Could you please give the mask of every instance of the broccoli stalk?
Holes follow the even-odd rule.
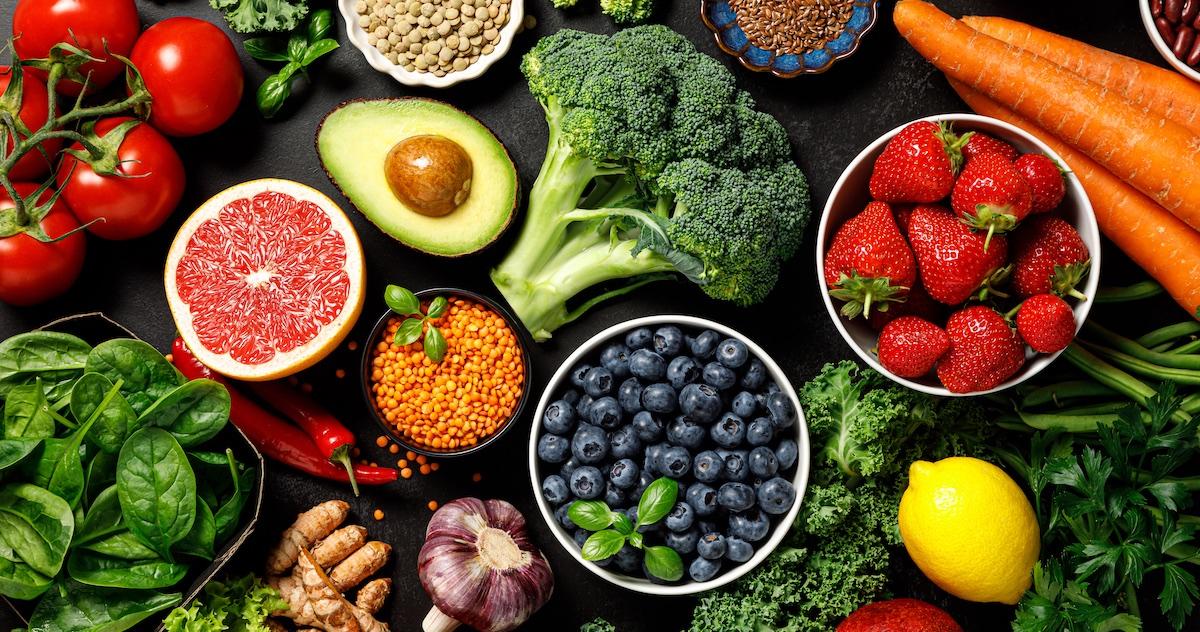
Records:
[[[807,182],[790,157],[786,135],[776,120],[753,110],[749,97],[734,88],[729,72],[665,26],[634,27],[610,37],[567,30],[542,39],[521,65],[533,92],[545,111],[550,134],[545,159],[532,189],[525,223],[511,252],[492,273],[492,279],[536,340],[543,340],[597,304],[659,279],[682,276],[701,286],[709,295],[746,306],[763,300],[774,285],[781,262],[794,254],[808,216]]]

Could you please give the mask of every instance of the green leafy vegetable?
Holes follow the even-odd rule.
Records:
[[[583,559],[593,561],[606,559],[614,555],[622,549],[628,539],[625,535],[613,530],[605,529],[591,534],[581,548]]]
[[[601,618],[597,618],[580,626],[580,632],[617,632],[615,626],[606,620]]]
[[[46,439],[42,460],[38,467],[38,482],[44,479],[46,488],[51,492],[63,498],[74,508],[79,506],[86,484],[81,451],[84,439],[116,398],[123,383],[119,379],[116,384],[111,386],[86,420],[65,439]]]
[[[41,444],[40,440],[28,439],[0,439],[0,472],[20,464],[23,460],[35,451]]]
[[[683,577],[683,563],[681,558],[675,550],[667,546],[657,545],[644,548],[644,560],[646,568],[651,574],[666,581],[676,581]]]
[[[280,37],[264,37],[247,40],[244,45],[248,54],[258,60],[268,62],[282,62],[286,64],[278,72],[267,77],[257,91],[257,104],[261,114],[266,118],[272,118],[278,113],[291,93],[292,84],[297,75],[305,75],[309,66],[322,57],[337,49],[339,45],[336,40],[328,37],[332,32],[332,12],[328,9],[321,9],[314,12],[302,33],[297,24],[279,30],[295,30],[285,44]]]
[[[13,336],[0,343],[0,397],[7,397],[12,388],[32,382],[36,377],[50,378],[46,382],[56,383],[73,374],[82,374],[91,346],[77,337],[62,333],[46,331],[35,331]]]
[[[672,479],[664,477],[655,480],[647,487],[639,499],[638,510],[637,527],[651,525],[658,522],[667,516],[676,503],[678,492],[678,484]]]
[[[540,40],[521,62],[531,93],[545,109],[550,138],[540,173],[531,190],[525,223],[513,248],[492,274],[493,281],[536,340],[547,340],[557,328],[576,319],[594,305],[652,281],[681,276],[699,285],[708,296],[745,306],[762,302],[774,287],[782,264],[796,253],[809,217],[808,184],[792,158],[786,131],[774,118],[754,109],[753,99],[736,88],[732,75],[718,60],[698,51],[686,38],[661,25],[629,28],[610,36],[564,29]],[[634,13],[649,1],[619,0],[607,5]]]
[[[182,384],[158,400],[142,414],[139,420],[143,424],[162,428],[170,432],[183,447],[191,447],[209,440],[218,434],[228,422],[231,402],[228,390],[220,383],[207,379],[197,379]]]
[[[675,504],[678,493],[678,484],[670,478],[662,477],[652,482],[643,492],[638,505],[638,519],[636,525],[625,514],[614,511],[603,501],[576,500],[568,508],[568,514],[578,527],[593,532],[581,546],[582,559],[593,561],[603,560],[617,554],[626,544],[643,550],[647,570],[656,577],[668,581],[675,581],[682,577],[683,561],[674,549],[663,546],[646,546],[643,534],[636,528],[652,525],[663,519]]]
[[[213,513],[206,502],[200,501],[197,505],[196,518],[191,529],[185,537],[176,544],[176,551],[206,560],[213,560],[215,543],[217,536],[217,529]]]
[[[238,33],[281,32],[291,31],[299,26],[300,22],[308,12],[307,0],[210,0],[211,7],[221,11],[232,29]]]
[[[404,320],[398,328],[394,338],[395,344],[405,346],[416,342],[424,332],[423,350],[426,356],[436,363],[442,362],[446,352],[447,343],[443,335],[432,322],[442,316],[448,304],[446,297],[438,296],[431,300],[429,307],[422,313],[421,303],[417,296],[408,289],[394,285],[388,285],[385,289],[385,302],[392,311],[402,316],[413,316]]]
[[[122,528],[116,532],[99,539],[80,545],[73,544],[73,548],[79,549],[122,560],[151,560],[157,557],[157,553],[142,543],[139,539],[126,529]],[[85,583],[95,583],[86,581],[78,577],[74,578]],[[75,572],[71,571],[72,576],[75,577]],[[69,560],[68,564],[73,563]]]
[[[10,391],[4,405],[4,439],[39,439],[53,437],[56,430],[56,422],[49,409],[40,378],[35,378],[34,382],[13,387]]]
[[[70,411],[76,419],[85,420],[92,416],[98,409],[102,411],[87,439],[105,452],[116,453],[137,424],[138,417],[124,397],[118,394],[110,399],[106,407],[100,408],[107,394],[113,387],[113,383],[106,377],[97,373],[86,373],[75,382],[70,395]]]
[[[68,573],[73,580],[85,584],[102,587],[136,589],[154,589],[172,586],[181,581],[188,571],[188,566],[157,559],[125,559],[96,554],[86,550],[72,552],[68,562]]]
[[[205,588],[204,595],[185,608],[177,608],[168,615],[163,623],[166,632],[211,632],[215,630],[228,630],[232,632],[268,632],[265,622],[272,612],[287,609],[287,604],[277,592],[252,574],[228,582],[212,581]]]
[[[598,531],[606,528],[613,524],[614,518],[618,513],[611,510],[604,501],[586,500],[580,500],[571,504],[568,509],[568,515],[576,526],[589,531]]]
[[[99,493],[86,513],[84,518],[77,526],[72,547],[83,546],[87,544],[126,530],[122,523],[122,516],[119,498],[116,485],[112,485]]]
[[[148,427],[137,431],[128,439],[122,449],[118,460],[117,489],[124,521],[130,530],[165,559],[171,560],[171,546],[183,539],[191,529],[196,518],[197,504],[195,475],[182,448],[172,435],[159,428]]]
[[[69,505],[61,498],[40,487],[22,483],[13,483],[0,488],[0,594],[19,599],[32,599],[45,592],[62,566],[75,529],[74,516]]]
[[[136,591],[99,588],[65,581],[49,592],[36,606],[30,619],[29,632],[121,632],[132,628],[156,613],[177,606],[183,598],[179,593],[164,594],[151,591]]]
[[[179,386],[184,381],[177,371],[158,351],[143,341],[131,339],[114,339],[97,345],[88,355],[86,361],[86,372],[99,373],[114,383],[122,381],[121,393],[136,413],[140,415],[156,402]]]

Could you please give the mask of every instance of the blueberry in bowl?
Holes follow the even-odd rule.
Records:
[[[612,583],[647,594],[694,594],[730,583],[759,565],[785,537],[803,499],[808,470],[808,436],[797,395],[784,374],[762,349],[741,334],[718,323],[688,316],[653,316],[620,324],[596,335],[574,352],[555,373],[540,401],[530,436],[530,478],[542,515],[562,546],[590,571]]]

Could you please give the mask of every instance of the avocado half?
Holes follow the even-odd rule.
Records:
[[[453,257],[474,253],[493,243],[511,223],[519,200],[519,182],[516,169],[504,145],[489,129],[471,115],[440,101],[420,98],[357,99],[343,103],[326,115],[316,133],[317,151],[326,174],[352,204],[380,229],[405,245],[430,254]],[[390,153],[400,143],[413,137],[441,137],[458,145],[469,158],[472,174],[467,195],[453,211],[440,216],[419,212],[395,193],[385,169]]]

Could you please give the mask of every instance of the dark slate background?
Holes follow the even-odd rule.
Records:
[[[368,67],[358,50],[347,44],[311,70],[315,84],[299,89],[278,118],[264,122],[253,105],[256,86],[272,71],[241,53],[247,76],[245,98],[233,119],[214,133],[174,142],[188,168],[188,189],[176,215],[157,234],[128,244],[89,238],[86,269],[73,290],[63,297],[29,310],[0,306],[0,337],[6,337],[66,314],[101,310],[165,351],[175,335],[161,280],[164,258],[176,229],[187,214],[207,197],[239,181],[265,177],[288,178],[312,185],[344,201],[322,172],[312,135],[324,114],[344,99],[414,95],[443,99],[481,119],[509,148],[527,191],[540,164],[547,134],[542,112],[526,90],[518,68],[519,58],[539,37],[565,27],[611,33],[614,25],[588,0],[567,13],[553,9],[547,0],[527,0],[526,12],[538,18],[538,27],[519,36],[513,51],[482,78],[446,90],[410,89]],[[281,466],[270,464],[258,538],[246,546],[234,564],[244,569],[258,569],[265,549],[297,512],[330,497],[351,500],[356,518],[395,548],[395,595],[389,603],[393,630],[417,630],[429,604],[416,576],[415,561],[429,514],[427,500],[443,502],[465,495],[508,499],[524,511],[557,576],[554,599],[523,629],[565,631],[597,616],[607,617],[621,632],[679,630],[689,625],[692,598],[651,598],[610,586],[582,568],[558,545],[538,515],[528,480],[526,450],[531,407],[517,429],[491,449],[461,462],[444,461],[439,473],[368,491],[356,500],[343,487],[303,477]],[[812,186],[814,215],[819,212],[838,175],[860,149],[891,128],[921,116],[966,110],[938,72],[913,52],[890,25],[891,2],[882,2],[880,21],[853,57],[836,63],[828,74],[784,80],[749,72],[719,51],[700,19],[696,0],[661,0],[659,19],[690,38],[702,51],[722,59],[761,106],[784,124]],[[815,215],[807,247],[788,265],[770,301],[748,310],[718,304],[685,284],[658,284],[595,310],[533,351],[534,394],[575,346],[601,329],[633,317],[661,313],[687,313],[716,319],[746,333],[768,350],[797,385],[814,375],[823,363],[852,356],[829,320],[820,299],[811,246]],[[1144,32],[1135,2],[956,0],[937,3],[952,14],[976,13],[1013,17],[1112,50],[1162,64]],[[369,297],[354,338],[361,342],[384,307],[380,297],[387,282],[415,289],[438,286],[464,287],[496,296],[486,275],[512,238],[481,254],[451,261],[414,253],[382,233],[346,204],[363,242],[369,269]],[[315,395],[356,429],[368,455],[384,463],[386,453],[373,447],[378,428],[367,418],[356,376],[359,357],[343,349],[301,377],[315,386]],[[894,592],[929,599],[949,608],[966,630],[1008,630],[1012,611],[1004,607],[967,605],[941,594],[903,561],[896,568]],[[174,15],[191,15],[226,26],[205,0],[137,1],[144,25]],[[1116,252],[1104,252],[1106,283],[1129,277],[1130,265]],[[15,0],[0,0],[0,24],[9,24]],[[383,523],[369,518],[375,507],[387,513]],[[330,0],[310,0],[313,7],[334,6]],[[350,372],[345,381],[334,378],[339,367]],[[483,473],[483,483],[471,483],[473,472]],[[338,20],[339,39],[345,43],[344,25]]]

